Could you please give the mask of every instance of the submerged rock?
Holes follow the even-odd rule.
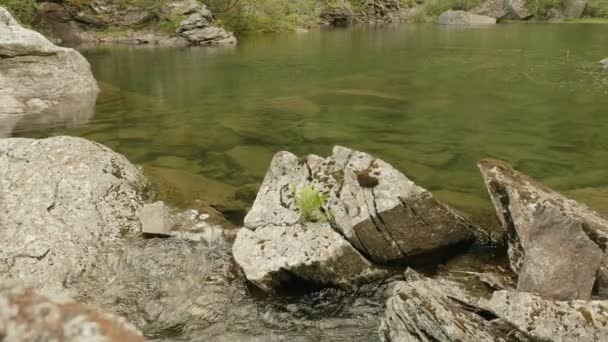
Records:
[[[442,13],[437,20],[438,24],[445,25],[481,25],[496,24],[496,18],[491,17],[487,16],[470,13],[463,11],[458,10],[458,11],[449,10]]]
[[[494,160],[484,160],[479,163],[481,172],[503,228],[508,245],[508,253],[512,270],[519,274],[518,290],[533,292],[546,298],[562,300],[573,299],[589,299],[597,274],[599,278],[597,284],[600,290],[606,287],[608,258],[606,256],[608,240],[608,221],[591,209],[540,184],[513,169],[506,163]]]
[[[136,235],[141,230],[137,212],[143,201],[143,190],[146,184],[138,169],[122,156],[101,145],[80,138],[66,137],[55,137],[41,140],[14,138],[0,140],[0,232],[0,277],[5,278],[20,278],[27,286],[55,291],[62,290],[91,268],[97,261],[97,257],[111,245],[122,241],[124,237]]]
[[[385,314],[380,327],[380,339],[384,342],[413,341],[431,341],[448,342],[457,341],[488,342],[493,341],[498,342],[517,341],[521,342],[544,341],[602,341],[608,334],[608,319],[605,314],[608,307],[608,301],[555,301],[547,300],[529,293],[506,291],[495,292],[490,300],[472,296],[458,284],[444,279],[436,279],[424,278],[410,269],[406,273],[406,282],[396,284],[393,296],[388,299]]]
[[[82,55],[73,49],[58,47],[38,33],[21,27],[5,8],[0,7],[0,86],[2,101],[0,101],[0,131],[10,131],[17,123],[18,119],[28,114],[51,117],[50,121],[76,116],[89,118],[92,114],[98,90],[97,84],[92,74],[90,65]]]
[[[44,295],[33,290],[11,282],[0,284],[0,335],[4,341],[64,341],[68,342],[87,341],[102,341],[115,342],[130,341],[135,342],[144,341],[142,334],[122,318],[101,311],[93,307],[82,305],[64,297]]]
[[[305,242],[312,251],[327,243],[319,239],[302,239],[295,235],[309,236],[308,230],[315,229],[324,231],[335,246],[329,246],[333,249],[339,246],[353,262],[360,265],[359,270],[350,273],[353,278],[359,279],[359,271],[368,268],[365,258],[378,263],[405,261],[412,257],[433,252],[456,244],[473,240],[475,233],[474,227],[450,208],[439,202],[426,190],[418,186],[387,163],[368,154],[336,146],[331,157],[323,158],[313,155],[299,158],[288,152],[280,152],[275,155],[253,205],[245,219],[246,229],[238,233],[236,247],[245,241],[250,244],[257,240],[270,240],[263,250],[252,248],[246,249],[235,247],[233,251],[239,255],[237,262],[244,267],[246,275],[252,280],[265,279],[266,283],[273,285],[272,274],[261,275],[257,273],[267,261],[268,256],[280,255],[291,263],[289,268],[297,276],[301,266],[314,262],[335,262],[318,253],[314,260],[289,246]],[[307,274],[302,278],[323,283],[341,283],[349,279],[330,280],[322,273],[314,275]],[[287,240],[280,238],[284,234],[294,235]],[[279,264],[273,268],[279,270]]]
[[[599,62],[602,68],[606,70],[608,70],[608,58],[607,58],[605,59],[604,59]]]

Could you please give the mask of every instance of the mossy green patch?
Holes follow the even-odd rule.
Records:
[[[302,188],[296,198],[296,203],[301,215],[301,220],[309,222],[328,222],[328,217],[323,208],[323,207],[327,201],[328,197],[317,189],[311,186],[307,186]]]

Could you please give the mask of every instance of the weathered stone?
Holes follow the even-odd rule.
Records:
[[[508,12],[507,12],[505,0],[487,0],[480,5],[476,8],[471,11],[476,14],[481,15],[487,16],[495,18],[499,20],[507,16]]]
[[[41,140],[14,138],[0,140],[0,237],[0,278],[21,278],[27,286],[51,290],[63,290],[95,264],[99,254],[112,244],[119,243],[127,236],[138,234],[141,228],[136,212],[142,204],[142,191],[145,187],[145,182],[138,169],[120,155],[103,146],[80,138],[64,137],[55,137]]]
[[[243,269],[248,280],[263,290],[269,292],[277,288],[284,288],[299,280],[317,284],[329,284],[343,287],[352,284],[373,279],[384,274],[378,270],[344,239],[341,235],[334,231],[328,223],[305,223],[292,226],[277,226],[271,225],[260,227],[254,232],[247,229],[240,230],[233,246],[233,254],[236,261]]]
[[[520,20],[524,20],[529,18],[534,14],[527,8],[525,0],[505,0],[505,8],[507,12],[506,18],[511,19]]]
[[[162,200],[151,204],[146,204],[140,209],[139,217],[141,222],[142,232],[148,234],[168,235],[174,226],[175,223],[168,208],[166,206]]]
[[[233,33],[211,24],[213,17],[212,13],[203,5],[202,5],[186,19],[181,22],[177,31],[180,36],[185,38],[193,45],[228,45],[237,43]]]
[[[567,342],[590,341],[605,341],[608,335],[608,301],[593,300],[589,301],[576,300],[570,301],[549,301],[529,293],[506,291],[499,291],[494,293],[491,300],[482,300],[480,304],[490,309],[500,318],[512,324],[520,330],[528,333],[531,341],[556,341]]]
[[[37,99],[48,104],[43,112],[60,112],[60,115],[66,116],[87,111],[91,116],[98,90],[98,86],[91,72],[90,66],[86,59],[76,51],[72,49],[57,47],[40,34],[22,27],[18,24],[6,9],[0,7],[0,91],[3,97],[9,97],[12,101],[0,102],[0,113],[16,115],[28,114],[31,108],[26,104],[30,101]],[[73,111],[65,113],[66,108],[63,103],[71,101],[75,98],[79,98],[76,108],[69,108]]]
[[[602,250],[585,235],[580,222],[575,221],[551,205],[540,206],[534,213],[528,235],[527,247],[519,274],[517,287],[518,291],[535,293],[544,298],[559,300],[582,299],[589,299],[593,288],[603,255]]]
[[[585,10],[587,4],[587,0],[562,0],[563,13],[566,18],[580,18]]]
[[[513,169],[506,163],[494,160],[484,160],[479,163],[480,170],[503,228],[508,245],[508,252],[511,268],[523,278],[521,285],[528,289],[534,288],[543,295],[561,299],[588,299],[588,288],[594,277],[598,248],[606,255],[608,240],[608,221],[591,209],[540,184]],[[599,280],[607,278],[601,271],[606,269],[608,258],[604,257],[600,269]],[[597,284],[600,289],[606,287],[601,280]],[[559,280],[560,284],[555,287],[551,283]]]
[[[144,341],[142,334],[123,319],[88,306],[82,305],[64,297],[48,296],[38,293],[32,289],[26,288],[13,282],[0,283],[0,336],[5,342],[18,341],[63,341],[67,342],[88,341],[102,341],[115,342],[130,341],[135,342]]]
[[[496,24],[496,18],[491,17],[487,16],[470,13],[463,11],[458,11],[448,10],[440,15],[437,22],[442,25],[489,25]]]
[[[381,341],[388,342],[423,341],[451,342],[455,341],[484,342],[528,341],[523,332],[516,329],[506,322],[498,318],[493,312],[478,305],[476,299],[472,297],[458,284],[447,280],[425,278],[410,270],[406,272],[406,281],[395,286],[394,295],[387,300],[385,316],[382,320],[379,332]]]
[[[546,300],[529,293],[506,291],[495,292],[490,300],[477,298],[466,291],[458,284],[441,278],[437,279],[424,278],[411,270],[405,273],[407,282],[397,283],[393,288],[393,295],[387,300],[386,313],[380,325],[380,339],[384,342],[419,341],[432,341],[447,342],[460,341],[483,342],[521,342],[554,341],[572,342],[577,341],[603,341],[608,334],[608,318],[605,314],[608,309],[608,301],[556,301]]]
[[[363,254],[377,262],[394,261],[473,239],[472,226],[450,208],[437,201],[428,191],[417,185],[387,163],[368,154],[337,146],[333,150],[333,155],[325,159],[313,155],[299,159],[289,152],[281,152],[275,155],[253,206],[245,219],[246,228],[253,229],[270,224],[285,226],[293,225],[300,221],[301,215],[296,198],[303,188],[311,187],[329,196],[322,209],[334,224],[335,229]],[[373,187],[361,186],[358,177],[363,172],[375,179]]]

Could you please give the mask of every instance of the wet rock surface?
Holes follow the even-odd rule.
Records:
[[[608,58],[607,58],[605,59],[604,59],[599,62],[602,68],[606,70],[608,70]]]
[[[40,140],[13,138],[0,140],[0,242],[3,247],[0,251],[0,275],[4,278],[19,278],[29,287],[52,290],[60,290],[94,265],[98,254],[104,252],[107,247],[140,232],[140,224],[136,212],[142,204],[145,182],[138,170],[122,156],[101,145],[80,138],[64,137],[54,137]]]
[[[608,220],[589,208],[552,190],[516,171],[504,162],[493,160],[484,160],[479,163],[480,169],[498,216],[501,221],[508,245],[508,251],[511,267],[520,277],[518,289],[534,292],[551,299],[588,299],[595,283],[600,291],[605,288],[606,250],[608,239]]]
[[[123,341],[144,342],[143,335],[123,318],[103,312],[96,308],[83,305],[62,296],[50,296],[42,294],[13,282],[0,283],[0,337],[5,341],[64,341],[68,342],[85,341],[98,341],[119,342]]]
[[[61,122],[65,121],[70,122],[72,117],[85,118],[92,116],[98,89],[89,64],[83,56],[73,49],[57,47],[39,33],[21,27],[6,9],[0,7],[0,90],[2,94],[0,104],[0,135],[7,135],[22,122],[29,125],[33,121]],[[24,122],[24,117],[29,115]]]
[[[496,24],[496,18],[491,17],[483,15],[475,14],[463,11],[458,11],[448,10],[440,15],[438,19],[437,18],[437,23],[441,25],[491,25]]]

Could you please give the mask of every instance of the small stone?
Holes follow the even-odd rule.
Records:
[[[175,224],[167,207],[162,200],[151,204],[146,204],[143,206],[139,215],[143,233],[147,234],[162,235],[168,235],[174,226]]]

